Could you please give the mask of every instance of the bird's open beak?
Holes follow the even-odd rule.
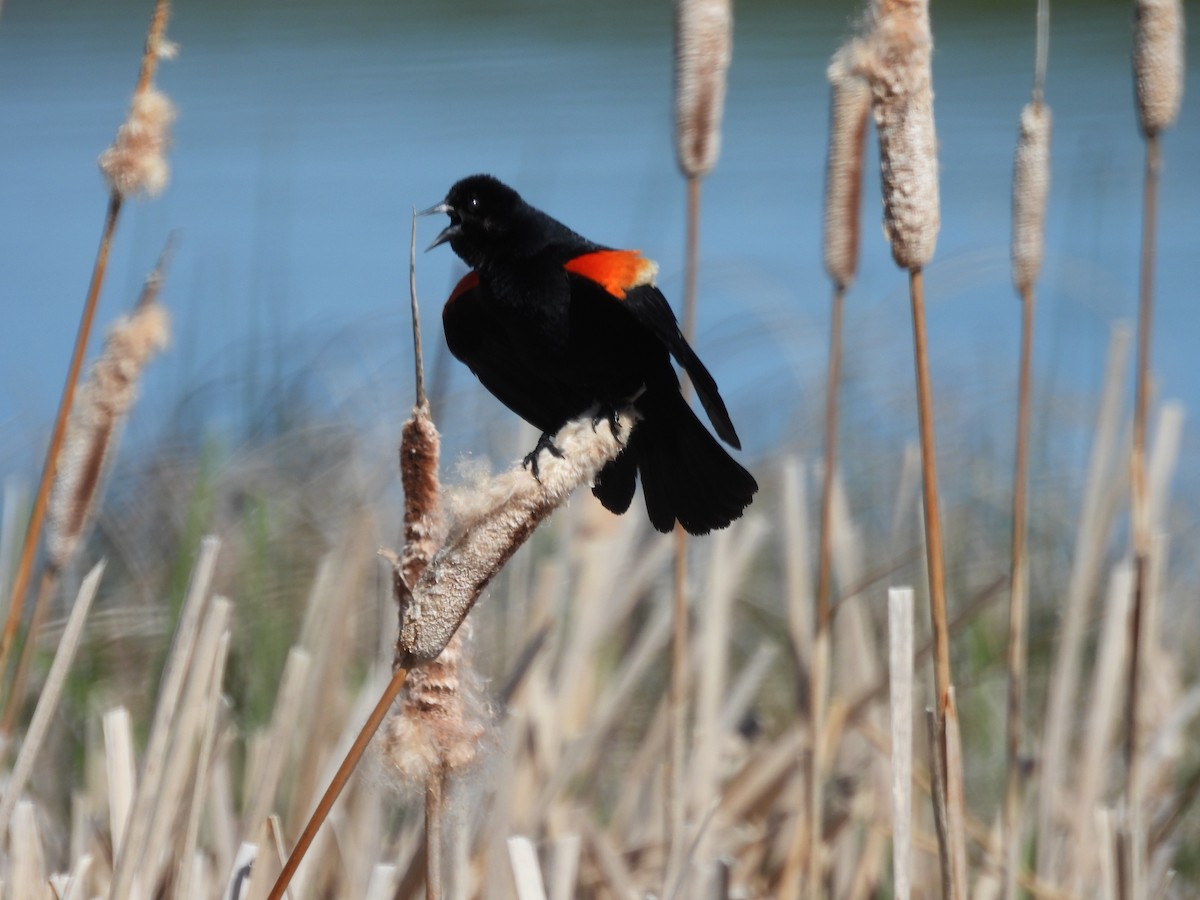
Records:
[[[453,209],[449,204],[442,202],[418,213],[420,217],[440,213],[451,215],[451,222],[435,239],[426,249],[426,252],[450,240],[461,232],[461,226],[454,215]]]

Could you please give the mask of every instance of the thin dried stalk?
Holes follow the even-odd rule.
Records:
[[[913,644],[914,640],[913,593],[912,588],[895,588],[888,591],[889,683],[890,687],[891,729],[893,888],[895,900],[908,900],[911,890],[912,755],[913,687]]]
[[[0,804],[0,841],[19,799],[39,757],[46,734],[53,719],[70,667],[79,644],[85,622],[104,570],[104,563],[100,562],[92,569],[82,582],[36,707],[11,773],[4,788],[3,800]]]
[[[528,838],[521,836],[512,836],[507,842],[517,896],[521,900],[547,900],[542,876],[538,862],[536,848]]]
[[[732,52],[732,6],[730,0],[675,0],[675,98],[677,158],[681,169],[689,179],[701,178],[711,170],[719,157],[721,123],[726,85],[726,75]]]
[[[1116,508],[1116,498],[1124,489],[1128,469],[1117,464],[1122,397],[1131,336],[1127,327],[1118,324],[1111,332],[1105,377],[1089,461],[1063,617],[1062,634],[1052,668],[1044,730],[1040,744],[1042,765],[1038,795],[1037,828],[1038,837],[1037,874],[1042,881],[1057,881],[1063,841],[1058,823],[1064,820],[1059,803],[1066,777],[1079,683],[1088,618]]]
[[[129,833],[122,852],[115,859],[115,869],[110,897],[121,898],[129,896],[135,875],[143,870],[142,858],[148,843],[147,830],[160,787],[166,761],[166,753],[180,697],[208,604],[210,586],[219,545],[217,538],[207,537],[202,543],[185,599],[173,642],[162,674],[158,702],[143,757],[143,764],[130,821]]]
[[[1133,64],[1139,123],[1146,138],[1154,137],[1173,123],[1178,114],[1183,94],[1185,70],[1184,13],[1182,0],[1137,0],[1135,7],[1135,27]]]

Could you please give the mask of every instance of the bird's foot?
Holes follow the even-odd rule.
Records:
[[[617,442],[618,446],[624,447],[624,441],[621,436],[620,423],[619,419],[620,411],[615,405],[602,404],[598,409],[592,420],[593,433],[597,430],[601,423],[607,421],[613,436]]]
[[[528,468],[535,479],[540,483],[539,464],[539,456],[544,451],[548,452],[553,456],[560,459],[564,458],[564,452],[553,443],[553,435],[545,431],[539,438],[534,450],[523,458],[523,467]]]

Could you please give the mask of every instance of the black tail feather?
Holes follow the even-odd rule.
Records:
[[[619,515],[629,507],[634,488],[634,466],[640,475],[647,511],[653,526],[660,532],[670,532],[677,520],[689,533],[697,535],[725,527],[740,516],[758,488],[753,476],[732,458],[702,424],[677,391],[649,391],[637,403],[642,415],[623,454],[603,469],[592,490],[606,507]]]

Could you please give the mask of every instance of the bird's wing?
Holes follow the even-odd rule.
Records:
[[[658,266],[635,251],[602,249],[575,256],[563,265],[571,277],[585,279],[601,286],[609,296],[624,306],[640,324],[656,336],[690,377],[699,398],[718,435],[729,444],[740,449],[740,442],[714,379],[683,336],[671,307],[653,281]]]
[[[540,372],[511,342],[504,327],[492,311],[493,304],[487,302],[486,290],[475,272],[469,272],[453,290],[443,309],[443,325],[448,347],[453,355],[468,366],[486,388],[512,411],[544,432],[556,430],[568,416],[560,386]]]

